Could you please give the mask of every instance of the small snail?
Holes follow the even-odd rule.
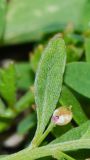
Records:
[[[65,107],[60,107],[54,111],[52,118],[53,123],[61,126],[68,124],[72,119],[71,105],[69,108]]]

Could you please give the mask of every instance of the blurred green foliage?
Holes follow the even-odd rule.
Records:
[[[76,30],[85,30],[89,28],[89,24],[90,18],[89,20],[90,10],[90,1],[88,0],[66,0],[55,0],[57,1],[52,0],[48,0],[44,1],[40,0],[35,1],[29,0],[23,1],[25,0],[13,0],[9,1],[1,0],[0,3],[0,38],[2,34],[3,31],[3,35],[4,43],[8,44],[25,42],[26,41],[35,41],[41,39],[44,34],[50,33],[59,31],[65,28],[65,27],[68,23],[72,23],[72,24]],[[7,12],[6,10],[7,7]]]

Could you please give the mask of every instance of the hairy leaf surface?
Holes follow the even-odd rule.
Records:
[[[65,44],[63,40],[58,36],[58,35],[51,39],[48,45],[44,51],[41,58],[37,72],[35,82],[35,99],[37,107],[38,126],[40,128],[41,132],[43,132],[54,110],[58,101],[60,94],[62,86],[63,76],[64,71],[65,67],[66,59],[66,55]]]

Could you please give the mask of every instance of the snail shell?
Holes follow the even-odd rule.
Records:
[[[62,107],[60,107],[54,111],[52,118],[53,123],[56,123],[54,124],[62,126],[68,124],[72,119],[72,113],[70,108]]]

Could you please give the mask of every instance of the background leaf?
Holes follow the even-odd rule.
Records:
[[[15,66],[17,77],[17,88],[20,89],[26,90],[27,89],[34,83],[34,75],[31,69],[30,64],[31,63],[20,62],[22,63],[16,63]]]
[[[34,127],[35,127],[36,123],[36,117],[35,113],[31,114],[30,114],[19,123],[18,126],[17,130],[18,134],[25,134],[31,129]]]
[[[42,134],[44,130],[55,108],[58,101],[58,99],[60,95],[62,85],[63,75],[65,67],[66,57],[65,45],[63,40],[57,35],[56,37],[52,38],[48,45],[44,51],[44,52],[42,55],[38,68],[35,81],[35,99],[37,107],[38,126],[38,129]]]
[[[0,121],[0,132],[4,132],[8,127],[9,129],[9,124],[5,122]]]
[[[90,1],[88,0],[86,0],[86,3],[84,5],[83,12],[82,13],[81,24],[83,24],[83,29],[85,30],[90,29],[90,22],[89,24],[90,20]]]
[[[19,113],[25,110],[26,108],[31,106],[34,102],[34,96],[32,92],[31,91],[30,89],[29,91],[28,91],[16,102],[15,107],[15,108],[17,111]]]
[[[90,65],[89,63],[81,62],[74,62],[67,64],[64,80],[65,84],[72,88],[72,89],[76,91],[84,96],[88,97],[89,99],[90,97],[90,88],[88,87],[90,84]]]
[[[7,68],[1,69],[0,70],[0,92],[1,96],[5,99],[8,104],[9,107],[13,108],[14,105],[16,101],[16,76],[15,67],[13,63],[11,62],[12,63],[8,64],[9,65],[5,67]]]
[[[90,38],[85,38],[85,51],[86,61],[89,62],[90,62]]]
[[[6,3],[7,5],[6,0],[0,0],[0,39],[2,39],[3,34],[5,27],[5,19],[6,7]]]
[[[42,4],[42,0],[33,1],[31,0],[25,0],[27,1],[21,0],[13,0],[9,2],[7,14],[6,28],[4,38],[5,43],[14,43],[27,41],[31,41],[39,39],[46,33],[50,33],[54,31],[58,31],[63,28],[67,23],[71,22],[76,26],[80,25],[80,21],[85,3],[87,3],[87,0],[66,0],[55,0],[57,1],[51,0],[45,0]]]
[[[4,113],[5,111],[5,106],[1,98],[0,101],[0,115]]]
[[[76,48],[75,46],[71,45],[72,46],[67,46],[67,62],[71,62],[78,61],[81,57],[83,53],[83,50],[80,48]]]
[[[61,95],[59,101],[62,106],[66,106],[67,107],[72,106],[71,111],[72,109],[73,117],[73,118],[78,125],[79,125],[84,122],[88,119],[85,114],[79,102],[70,90],[70,89],[65,86],[63,86],[62,89]]]

